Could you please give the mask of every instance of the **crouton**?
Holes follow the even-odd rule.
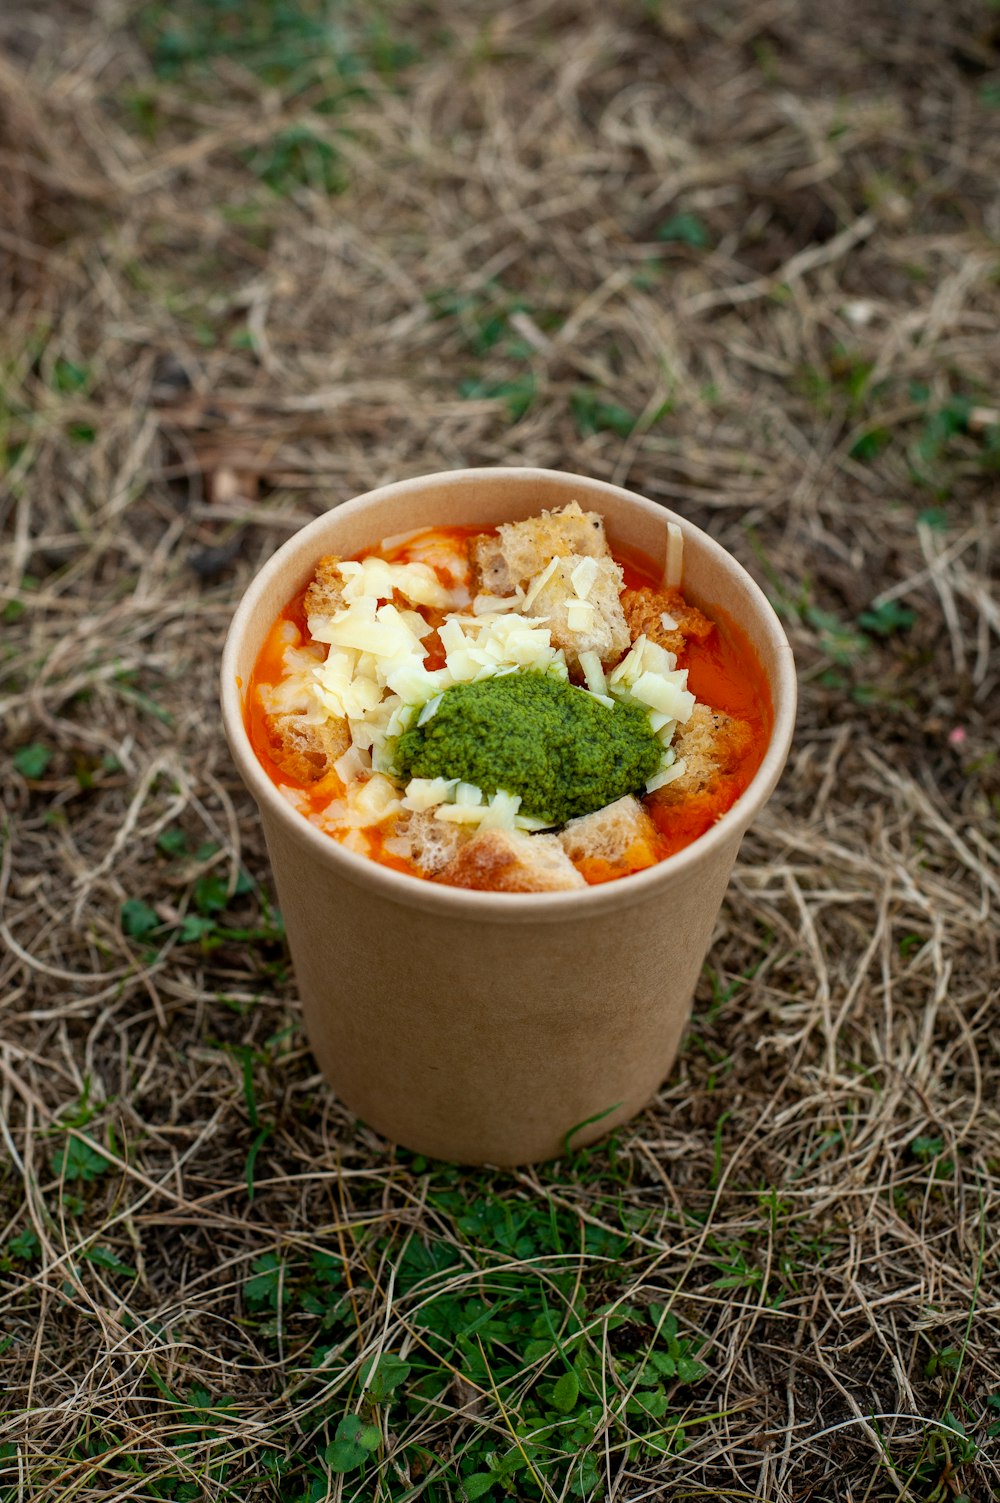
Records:
[[[647,587],[624,590],[620,599],[632,642],[642,634],[676,656],[681,654],[688,639],[700,642],[707,640],[715,630],[715,624],[695,607],[688,604],[679,590],[669,587],[658,591]],[[665,626],[661,618],[664,614],[677,624],[673,627]]]
[[[455,858],[460,847],[471,838],[467,828],[437,818],[433,809],[424,811],[408,811],[395,819],[391,834],[385,841],[386,849],[392,854],[412,862],[424,876],[433,876]]]
[[[635,797],[625,796],[604,808],[569,821],[558,837],[565,852],[585,877],[591,880],[608,880],[654,865],[658,859],[656,830],[652,821]]]
[[[570,609],[571,603],[578,598],[571,577],[580,561],[576,554],[557,562],[552,574],[537,592],[526,609],[526,615],[544,618],[549,629],[552,647],[563,648],[571,672],[578,672],[580,653],[595,650],[604,664],[617,662],[630,645],[629,631],[619,598],[623,578],[621,568],[609,557],[596,560],[597,574],[587,594],[585,604],[591,607],[588,624],[577,627]]]
[[[601,559],[609,556],[603,520],[597,513],[583,512],[578,503],[573,501],[559,510],[542,513],[519,522],[500,524],[497,535],[480,535],[470,540],[470,557],[473,563],[477,590],[501,596],[512,594],[517,586],[540,573],[552,558],[574,555]]]
[[[332,771],[333,765],[351,744],[351,736],[346,718],[332,718],[320,724],[313,724],[305,714],[293,712],[266,714],[265,719],[269,755],[277,767],[297,781],[304,784],[315,783]]]
[[[736,771],[752,746],[753,734],[750,726],[744,721],[697,703],[686,723],[677,727],[672,744],[678,757],[685,761],[685,773],[650,796],[659,803],[675,804],[714,790],[722,779]]]
[[[331,617],[343,608],[343,581],[339,573],[340,558],[331,555],[323,558],[318,563],[313,579],[306,592],[304,604],[307,619],[317,616],[322,617]]]
[[[469,549],[470,559],[473,567],[474,585],[473,593],[486,593],[497,596],[513,595],[517,582],[513,579],[504,555],[503,544],[499,536],[483,534],[470,538]]]
[[[471,889],[523,893],[577,889],[587,884],[570,861],[555,835],[529,835],[518,831],[480,830],[462,845],[453,859],[437,873],[435,880],[442,883]]]

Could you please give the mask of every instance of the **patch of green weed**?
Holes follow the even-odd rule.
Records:
[[[136,1270],[129,1265],[122,1262],[111,1249],[98,1245],[87,1248],[82,1251],[81,1256],[84,1260],[106,1271],[131,1278],[136,1277]]]
[[[287,196],[296,186],[303,185],[328,195],[342,194],[348,186],[348,177],[343,157],[334,144],[309,125],[300,123],[280,131],[261,147],[247,154],[245,160],[258,177],[278,195]]]
[[[885,383],[880,383],[873,393],[870,389],[870,379],[875,363],[857,351],[838,344],[832,351],[825,365],[805,365],[799,368],[793,379],[793,388],[805,396],[822,416],[830,416],[836,408],[850,417],[861,413],[871,395],[879,395],[886,390]]]
[[[138,33],[158,78],[174,84],[202,88],[221,61],[238,68],[291,101],[305,96],[313,116],[343,116],[351,101],[369,96],[371,79],[393,86],[418,53],[407,36],[399,35],[392,25],[392,8],[384,3],[346,3],[342,0],[171,0],[148,0],[137,16]],[[301,185],[331,195],[345,191],[348,180],[344,161],[332,135],[305,119],[279,128],[272,137],[242,156],[252,171],[278,195],[288,195]],[[158,128],[156,97],[143,95],[131,107],[139,131],[147,135]]]
[[[350,83],[378,62],[391,64],[394,55],[386,50],[387,37],[379,6],[349,6],[330,0],[175,0],[170,5],[157,0],[144,6],[139,15],[139,31],[158,77],[174,81],[206,73],[221,59],[229,60],[271,86],[294,92],[319,83]],[[398,65],[410,55],[406,48],[396,59]]]
[[[335,1254],[315,1252],[306,1257],[269,1251],[255,1259],[243,1291],[248,1318],[264,1339],[296,1340],[320,1378],[348,1370],[359,1339],[359,1313],[376,1292],[376,1267],[394,1269],[393,1313],[408,1334],[406,1356],[390,1348],[338,1386],[335,1398],[318,1386],[311,1421],[326,1420],[327,1443],[289,1474],[288,1500],[307,1499],[328,1473],[347,1473],[359,1497],[375,1486],[376,1472],[388,1498],[409,1496],[393,1475],[421,1479],[422,1494],[432,1503],[458,1497],[491,1499],[592,1496],[604,1472],[606,1451],[639,1464],[683,1452],[693,1424],[690,1393],[709,1378],[701,1337],[685,1327],[678,1312],[654,1301],[641,1307],[615,1295],[619,1265],[646,1224],[646,1212],[617,1204],[612,1181],[592,1204],[594,1219],[583,1220],[568,1206],[499,1188],[488,1175],[472,1176],[437,1165],[424,1182],[428,1216],[419,1235],[375,1232],[362,1258],[371,1276],[348,1278],[344,1261]],[[476,1423],[456,1421],[450,1457],[422,1445],[419,1433],[447,1404],[456,1381],[479,1398]],[[385,1424],[403,1440],[386,1466],[381,1449]],[[587,1173],[588,1150],[566,1162]],[[588,1279],[580,1281],[581,1262],[591,1265]]]
[[[56,360],[53,372],[53,385],[56,390],[63,393],[79,393],[85,391],[91,382],[92,374],[89,367],[61,357]]]
[[[968,422],[973,403],[967,396],[959,394],[951,397],[940,406],[928,408],[923,418],[920,433],[910,449],[911,468],[914,479],[921,483],[936,486],[942,483],[941,464],[955,436],[968,432]]]
[[[0,1272],[10,1272],[15,1263],[32,1264],[38,1260],[41,1250],[41,1245],[37,1234],[31,1227],[26,1227],[9,1238],[3,1251],[0,1255]]]
[[[511,424],[518,422],[530,409],[536,393],[536,382],[532,373],[527,372],[508,380],[466,379],[459,382],[459,395],[466,400],[486,399],[503,401]]]
[[[66,1182],[92,1184],[110,1169],[110,1162],[96,1146],[78,1136],[70,1136],[60,1148],[54,1151],[50,1158],[50,1167],[54,1176]]]
[[[123,932],[142,943],[151,945],[173,933],[181,944],[198,943],[206,954],[226,944],[257,944],[264,947],[283,944],[284,929],[281,917],[265,892],[259,889],[245,869],[240,868],[231,891],[229,873],[214,869],[196,876],[190,884],[188,909],[179,920],[163,921],[154,908],[140,898],[129,898],[121,905],[120,916]],[[204,863],[218,853],[219,847],[213,842],[204,843],[192,850],[183,831],[177,827],[170,827],[159,835],[155,846],[162,855],[176,862],[182,871],[185,862]],[[260,910],[251,923],[226,922],[226,911],[239,900],[256,895]]]
[[[605,400],[595,388],[588,386],[579,386],[570,394],[570,404],[578,432],[583,438],[601,431],[611,431],[623,438],[628,437],[633,431],[637,422],[636,416],[619,404]]]
[[[867,633],[883,638],[908,630],[914,625],[916,619],[915,612],[910,608],[900,605],[897,600],[893,599],[876,605],[858,615],[857,622],[860,628]]]
[[[123,932],[129,936],[141,940],[145,939],[161,926],[159,915],[146,903],[138,899],[128,899],[121,905],[120,916]]]
[[[689,212],[683,212],[671,216],[658,227],[654,237],[661,242],[675,242],[699,249],[707,247],[711,241],[707,228],[698,216]]]
[[[166,1503],[198,1503],[206,1497],[246,1497],[245,1487],[239,1483],[234,1491],[227,1484],[238,1466],[231,1427],[238,1421],[235,1398],[226,1394],[214,1399],[201,1385],[191,1385],[185,1397],[178,1396],[151,1366],[146,1370],[158,1396],[158,1406],[167,1416],[162,1447],[153,1466],[148,1451],[136,1444],[136,1437],[93,1418],[67,1449],[76,1476],[99,1494],[111,1498],[140,1494],[144,1498],[162,1499]],[[266,1475],[280,1474],[280,1458],[264,1445],[255,1454],[255,1470]]]
[[[894,1475],[902,1489],[901,1496],[919,1497],[933,1503],[970,1503],[968,1495],[960,1491],[958,1469],[974,1460],[978,1454],[978,1448],[963,1421],[949,1408],[940,1423],[926,1426],[917,1460],[907,1463],[896,1461],[890,1441],[883,1441],[885,1467]]]
[[[803,619],[817,633],[817,644],[821,653],[833,663],[845,667],[853,665],[870,647],[870,642],[866,635],[848,623],[843,622],[834,614],[810,604],[803,613]]]
[[[867,429],[852,443],[849,451],[850,457],[861,462],[869,462],[878,456],[891,442],[892,434],[889,429],[879,426],[875,426]]]
[[[37,779],[43,777],[51,762],[53,754],[50,748],[41,743],[33,742],[19,748],[13,753],[12,761],[15,769],[28,779]]]
[[[472,353],[481,357],[493,352],[515,359],[523,359],[532,355],[532,347],[517,333],[510,321],[513,314],[532,312],[528,301],[520,294],[512,292],[497,280],[491,279],[469,291],[446,287],[432,289],[427,295],[428,306],[435,319],[455,321]],[[543,313],[537,313],[534,318],[542,330],[553,321]]]
[[[929,1135],[919,1135],[909,1144],[909,1150],[913,1157],[930,1168],[932,1179],[948,1181],[953,1179],[955,1171],[955,1161],[945,1153],[946,1144],[942,1138]]]
[[[511,321],[514,314],[532,312],[524,297],[505,288],[501,282],[491,280],[469,290],[446,287],[433,289],[427,296],[428,307],[434,319],[452,321],[472,354],[491,363],[488,368],[458,381],[458,393],[465,400],[502,400],[510,423],[517,423],[533,405],[537,392],[536,374],[524,365],[535,353],[533,347],[518,331]],[[551,326],[552,319],[540,314],[535,317],[539,327]]]

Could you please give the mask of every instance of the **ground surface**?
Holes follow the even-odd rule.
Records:
[[[986,3],[570,3],[341,5],[295,0],[68,3],[4,7],[0,72],[0,445],[4,446],[2,992],[0,1495],[4,1500],[538,1498],[809,1500],[990,1499],[1000,1483],[1000,1135],[997,1112],[998,680],[997,532],[1000,215],[1000,11]],[[464,1173],[393,1151],[330,1098],[304,1045],[259,829],[220,736],[214,679],[232,605],[259,563],[304,519],[381,481],[443,467],[511,461],[591,472],[661,499],[713,533],[759,578],[784,618],[801,670],[801,721],[784,783],[744,845],[679,1064],[654,1106],[612,1142],[532,1172]]]

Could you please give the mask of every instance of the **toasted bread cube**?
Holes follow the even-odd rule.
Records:
[[[558,838],[567,855],[587,876],[587,862],[605,863],[608,869],[603,875],[610,877],[644,869],[656,863],[656,829],[650,817],[634,797],[626,796],[595,812],[570,820]]]
[[[471,540],[470,555],[475,570],[478,590],[500,596],[512,594],[517,586],[539,574],[553,557],[588,556],[600,559],[609,556],[603,520],[597,513],[583,511],[575,500],[559,510],[548,512],[518,522],[501,524],[496,535],[481,535]]]
[[[715,624],[695,607],[688,604],[681,592],[675,588],[656,590],[646,587],[624,590],[621,603],[632,641],[643,635],[677,656],[681,654],[688,638],[701,643],[707,640],[715,630]],[[661,618],[664,614],[677,624],[672,628],[664,625]]]
[[[323,558],[318,563],[313,579],[306,592],[304,604],[307,619],[314,616],[331,617],[343,608],[343,581],[339,573],[340,558],[331,555]]]
[[[385,846],[391,853],[413,862],[424,876],[434,876],[454,859],[462,845],[471,838],[467,828],[435,818],[434,809],[420,811],[409,811],[397,817]]]
[[[287,712],[267,715],[265,720],[269,752],[274,763],[284,772],[301,783],[315,783],[332,771],[333,765],[352,743],[347,718],[334,718],[314,725],[304,713]]]
[[[629,632],[619,597],[623,577],[621,569],[610,557],[597,559],[597,574],[587,594],[586,604],[591,607],[589,624],[575,629],[571,607],[577,597],[571,577],[580,560],[575,555],[559,560],[551,576],[533,598],[526,612],[529,616],[545,618],[553,647],[563,648],[570,671],[579,671],[579,654],[594,650],[605,664],[617,662],[630,645]]]
[[[512,577],[505,557],[501,537],[483,533],[470,539],[469,550],[474,576],[474,593],[485,593],[501,597],[513,594],[517,583]]]
[[[753,733],[748,723],[698,702],[686,723],[677,727],[672,743],[678,757],[685,761],[685,773],[651,795],[658,803],[676,804],[697,795],[710,792],[726,776],[736,771],[752,745]]]
[[[479,831],[462,845],[453,860],[437,873],[436,880],[451,885],[477,890],[525,893],[576,889],[586,886],[584,879],[572,864],[555,835],[539,834],[529,835],[519,831],[488,829]]]

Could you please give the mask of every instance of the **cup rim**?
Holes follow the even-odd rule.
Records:
[[[732,841],[740,839],[773,792],[787,758],[795,722],[797,685],[793,656],[781,623],[764,593],[735,557],[690,520],[626,488],[576,473],[528,466],[498,466],[455,469],[425,474],[382,485],[332,507],[286,539],[250,581],[234,613],[226,637],[220,667],[220,695],[224,729],[239,773],[262,813],[276,820],[294,840],[304,842],[311,854],[345,880],[368,889],[385,900],[468,921],[556,922],[628,908],[685,878]],[[603,493],[650,511],[665,525],[670,520],[734,571],[756,607],[758,619],[773,640],[776,670],[771,687],[775,720],[767,750],[752,780],[730,809],[689,845],[648,868],[618,880],[580,889],[524,894],[473,890],[441,884],[396,870],[352,851],[311,824],[282,796],[260,764],[246,730],[238,657],[240,643],[268,586],[291,555],[308,554],[310,541],[324,535],[331,513],[360,512],[379,499],[502,477],[518,483],[552,479],[586,485],[590,505]]]

